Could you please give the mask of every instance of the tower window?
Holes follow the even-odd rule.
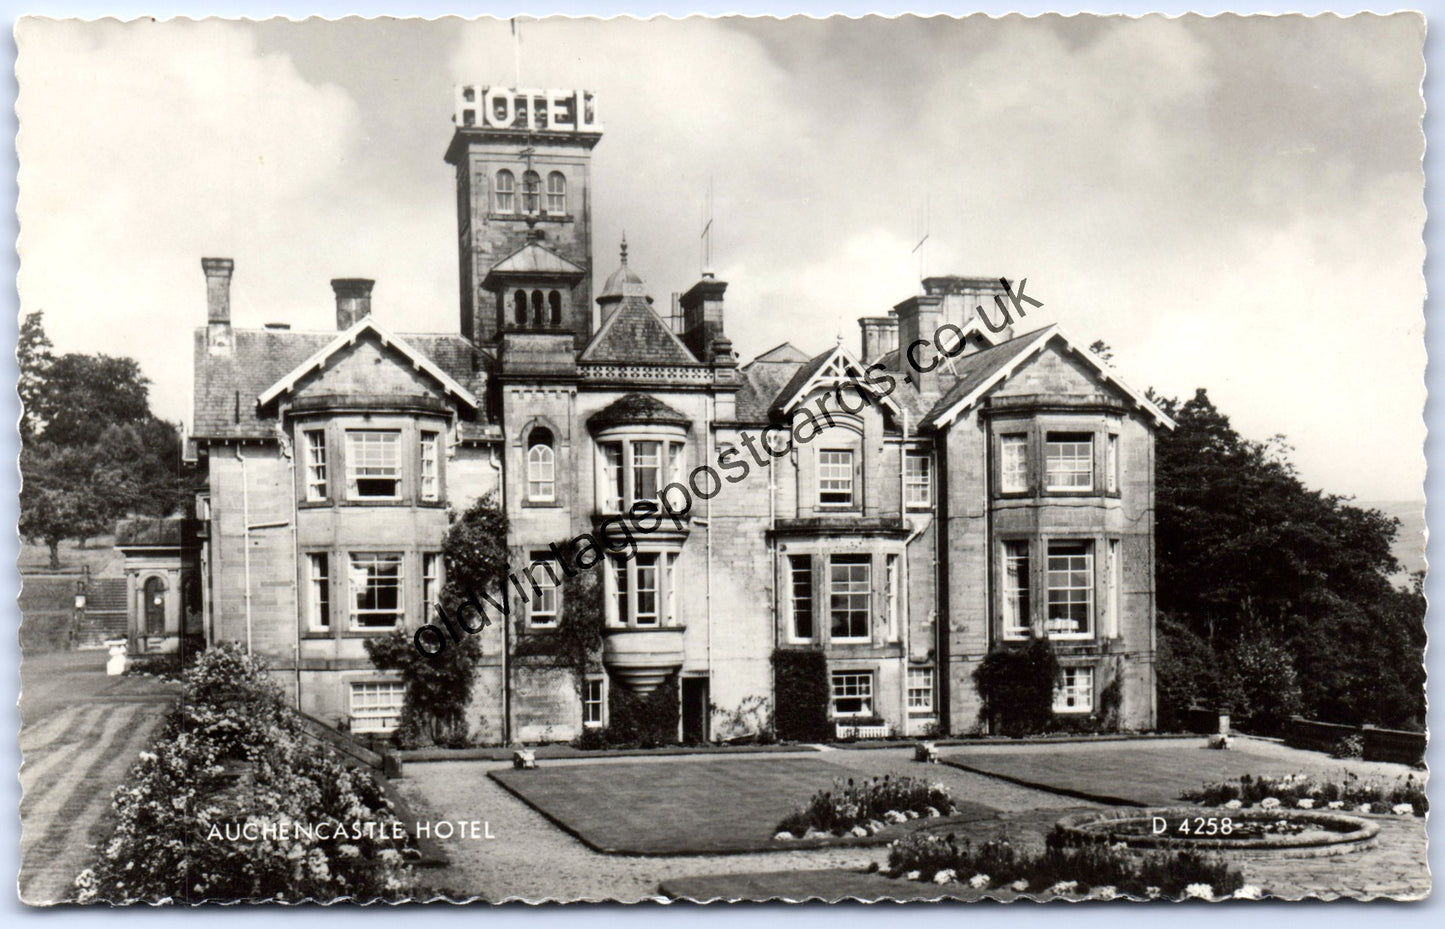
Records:
[[[553,289],[548,295],[548,299],[550,307],[550,325],[554,327],[560,327],[562,323],[562,302],[560,293]]]
[[[527,298],[525,292],[519,289],[514,294],[514,321],[517,326],[525,325],[527,320]]]
[[[531,431],[528,440],[527,466],[528,498],[533,501],[547,502],[555,499],[555,457],[552,433],[548,429],[539,427]]]
[[[538,290],[532,292],[531,298],[533,313],[533,322],[535,326],[540,328],[544,323],[544,297],[542,291]]]
[[[495,198],[495,212],[511,214],[515,212],[515,178],[511,171],[504,169],[497,171],[494,194]]]
[[[561,172],[553,171],[548,175],[547,184],[547,191],[546,210],[548,214],[560,216],[566,214],[566,178]]]
[[[523,174],[523,212],[529,215],[535,214],[539,211],[540,183],[539,175],[535,171],[529,170]]]

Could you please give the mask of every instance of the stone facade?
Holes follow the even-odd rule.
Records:
[[[457,172],[462,324],[459,334],[392,334],[371,316],[369,281],[336,281],[338,329],[330,333],[232,329],[228,305],[233,262],[207,258],[208,324],[196,332],[196,446],[210,474],[202,563],[207,638],[242,641],[267,656],[304,711],[341,727],[383,734],[396,725],[400,686],[366,660],[364,639],[393,628],[420,629],[443,582],[439,552],[449,515],[494,492],[506,510],[513,564],[543,581],[480,634],[483,656],[469,717],[485,743],[561,741],[607,725],[617,689],[645,695],[664,683],[680,694],[677,738],[690,741],[739,736],[745,709],[771,704],[776,650],[820,650],[826,659],[832,722],[886,726],[895,734],[960,734],[986,726],[970,676],[990,649],[1048,634],[1064,668],[1055,710],[1091,725],[1143,729],[1154,725],[1153,439],[1168,418],[1054,326],[1015,336],[1016,319],[987,325],[971,307],[1013,293],[997,279],[932,278],[889,313],[862,318],[861,354],[840,344],[812,356],[786,343],[740,365],[726,331],[725,284],[706,273],[662,315],[626,253],[593,300],[589,157],[601,129],[484,126],[468,109],[446,156]],[[601,666],[578,681],[572,669],[540,667],[518,653],[556,631],[565,607],[555,547],[586,534],[605,541],[630,515],[632,530],[601,567],[606,618]],[[669,496],[691,501],[685,515],[642,530],[637,514]]]

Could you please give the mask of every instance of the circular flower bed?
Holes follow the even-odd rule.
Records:
[[[1379,831],[1378,823],[1329,811],[1276,808],[1214,809],[1186,808],[1150,809],[1119,809],[1092,811],[1066,816],[1058,822],[1058,833],[1071,845],[1105,844],[1133,849],[1192,849],[1201,851],[1319,855],[1342,854],[1370,847]]]

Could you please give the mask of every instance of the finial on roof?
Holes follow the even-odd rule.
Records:
[[[621,262],[623,266],[627,266],[627,259],[628,247],[624,229],[622,236],[620,248]]]

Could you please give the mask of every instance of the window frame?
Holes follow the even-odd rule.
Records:
[[[405,696],[405,683],[398,680],[386,680],[382,681],[349,681],[348,696],[348,719],[351,733],[367,733],[386,734],[394,732],[400,725]],[[358,712],[357,702],[358,688],[376,688],[379,694],[383,689],[387,695],[394,697],[395,703],[379,703],[374,706],[361,708],[374,711],[368,713]],[[382,725],[374,726],[370,725],[358,726],[358,720],[382,720]],[[385,725],[386,721],[395,719],[394,725]],[[378,712],[384,710],[389,712]]]
[[[1052,711],[1057,714],[1088,714],[1094,711],[1096,675],[1094,666],[1065,666],[1060,669],[1060,677],[1054,689]],[[1086,702],[1071,706],[1068,702],[1071,699],[1078,700],[1082,694]],[[1087,682],[1085,687],[1079,687],[1082,681]]]
[[[324,426],[303,429],[304,471],[304,497],[307,502],[326,502],[329,496],[329,475],[326,430]]]
[[[602,729],[606,726],[607,694],[607,679],[603,676],[591,676],[585,678],[582,699],[582,723],[585,728]],[[589,710],[595,707],[595,720]],[[594,685],[596,689],[596,697],[593,694]]]
[[[828,591],[829,641],[842,644],[862,644],[872,642],[872,592],[873,568],[871,556],[866,554],[842,553],[828,556]],[[841,611],[845,618],[842,623],[843,628],[851,633],[854,619],[861,613],[863,624],[862,635],[839,635],[836,631],[840,625],[838,603],[840,597],[847,598],[848,605]],[[863,568],[862,578],[850,576],[841,581],[848,589],[839,589],[840,582],[835,572],[838,567]],[[856,603],[859,597],[863,598],[861,610]]]
[[[331,553],[327,551],[306,552],[306,578],[307,582],[306,613],[306,627],[309,632],[329,634],[333,631],[331,593]],[[319,563],[322,570],[316,570]]]
[[[649,630],[667,629],[680,625],[676,594],[677,586],[677,551],[667,548],[647,547],[624,559],[608,553],[606,560],[609,568],[604,577],[604,601],[607,605],[606,625],[610,627]],[[639,593],[652,595],[654,612],[639,614]],[[652,571],[652,587],[643,586],[640,576],[640,570]]]
[[[442,455],[441,432],[430,429],[421,429],[418,436],[419,466],[418,476],[419,486],[419,498],[422,502],[433,503],[440,502],[442,498]]]
[[[815,606],[817,601],[813,573],[812,555],[803,554],[788,554],[787,559],[788,574],[789,632],[790,640],[796,642],[809,642],[815,640],[817,633]],[[806,619],[807,629],[806,635],[801,631],[799,619]],[[800,596],[799,589],[800,578],[806,586],[806,592]],[[806,609],[801,607],[805,601]]]
[[[874,715],[875,675],[872,670],[855,670],[841,669],[830,672],[829,679],[830,691],[829,708],[832,718],[843,719],[870,717]],[[859,700],[859,709],[847,711],[839,709],[839,700]]]
[[[999,492],[1005,494],[1025,494],[1029,492],[1029,481],[1028,454],[1029,436],[1027,432],[1020,433],[1012,432],[999,434],[1000,461],[999,468]]]
[[[686,440],[680,436],[667,433],[648,433],[623,436],[614,435],[598,438],[594,443],[597,449],[597,511],[606,514],[622,514],[641,501],[661,506],[661,491],[670,482],[683,480],[686,460]],[[656,493],[649,497],[638,493],[640,445],[656,445]]]
[[[848,510],[857,509],[856,474],[856,454],[853,448],[819,448],[816,459],[817,505],[819,509]],[[825,488],[826,482],[838,482],[842,480],[838,471],[828,471],[846,466],[846,500],[829,500],[825,497],[830,494],[843,496],[845,491],[835,488]],[[833,455],[844,456],[841,462],[827,462],[824,457]]]
[[[1058,430],[1051,430],[1044,433],[1044,489],[1051,493],[1091,494],[1096,491],[1097,477],[1094,456],[1096,444],[1094,432]],[[1081,446],[1086,446],[1086,453],[1081,455],[1076,451],[1070,455],[1056,457],[1053,453],[1054,446]],[[1056,475],[1074,475],[1087,474],[1087,483],[1055,483]],[[1055,467],[1055,461],[1062,463],[1073,463],[1075,467],[1064,469]],[[1087,471],[1081,471],[1076,467],[1079,461],[1087,462]]]
[[[906,670],[906,710],[912,715],[932,715],[935,711],[936,677],[934,668],[909,666]],[[926,687],[915,685],[915,678],[919,675],[926,675]],[[915,702],[919,693],[924,693],[927,702]]]
[[[516,177],[510,169],[502,168],[497,171],[494,176],[493,205],[493,212],[504,215],[516,215]]]
[[[395,629],[404,627],[406,619],[406,557],[404,552],[394,551],[348,551],[347,556],[347,606],[348,610],[347,631],[366,635],[383,634]],[[359,564],[369,559],[376,563],[383,559],[393,559],[396,569],[395,581],[396,605],[394,609],[362,609],[357,606],[357,588],[355,584]],[[361,625],[360,618],[362,614],[373,615],[395,615],[395,621],[389,625]],[[368,583],[362,590],[370,590],[372,586]],[[367,575],[366,580],[371,581],[371,575]]]
[[[535,441],[529,445],[526,454],[526,498],[529,502],[550,503],[557,501],[556,488],[556,452],[552,445],[545,442]],[[546,477],[541,477],[542,469],[545,469]],[[535,436],[529,435],[529,441]]]
[[[546,180],[545,200],[546,214],[550,216],[567,216],[567,178],[561,171],[553,170],[548,173]],[[560,188],[554,190],[554,180],[560,180]]]
[[[1106,454],[1105,469],[1106,493],[1115,494],[1120,492],[1119,453],[1119,445],[1120,437],[1118,433],[1111,432],[1106,435]]]
[[[906,450],[905,455],[905,506],[910,509],[930,509],[933,504],[932,486],[933,478],[932,455],[926,450]],[[922,463],[921,477],[914,472],[913,464]]]
[[[421,556],[422,570],[421,612],[419,625],[429,623],[438,603],[444,580],[444,560],[441,552],[423,552]]]
[[[562,609],[561,573],[550,551],[536,550],[530,552],[530,562],[522,572],[527,584],[532,587],[531,595],[526,601],[528,626],[534,629],[555,629],[559,625]]]
[[[1007,539],[1002,541],[1001,566],[1001,613],[1000,632],[1001,638],[1011,641],[1020,641],[1028,639],[1032,632],[1031,557],[1030,542],[1025,539]]]
[[[1045,555],[1045,630],[1050,640],[1088,640],[1094,638],[1098,626],[1096,562],[1097,548],[1093,539],[1053,539],[1047,543]],[[1084,606],[1085,624],[1084,630],[1058,631],[1051,627],[1058,621],[1054,618],[1056,590],[1071,594],[1063,603],[1071,609],[1080,602]],[[1061,573],[1069,575],[1084,574],[1088,586],[1082,587],[1070,584],[1055,587],[1055,576]],[[1055,558],[1080,558],[1084,559],[1082,571],[1074,567],[1054,568]],[[1054,552],[1055,548],[1081,548],[1078,552]],[[1084,596],[1079,602],[1072,598],[1073,591],[1083,591]]]
[[[347,500],[359,502],[397,502],[403,499],[404,493],[405,472],[402,446],[406,432],[399,428],[346,428],[344,432],[345,466]],[[362,436],[390,437],[391,441],[380,445],[390,445],[392,462],[389,466],[393,473],[394,491],[391,495],[367,494],[360,493],[360,481],[365,479],[374,480],[388,480],[385,476],[371,475],[361,476],[360,469],[381,469],[388,465],[369,462],[363,464],[362,447],[368,443],[359,441]]]

